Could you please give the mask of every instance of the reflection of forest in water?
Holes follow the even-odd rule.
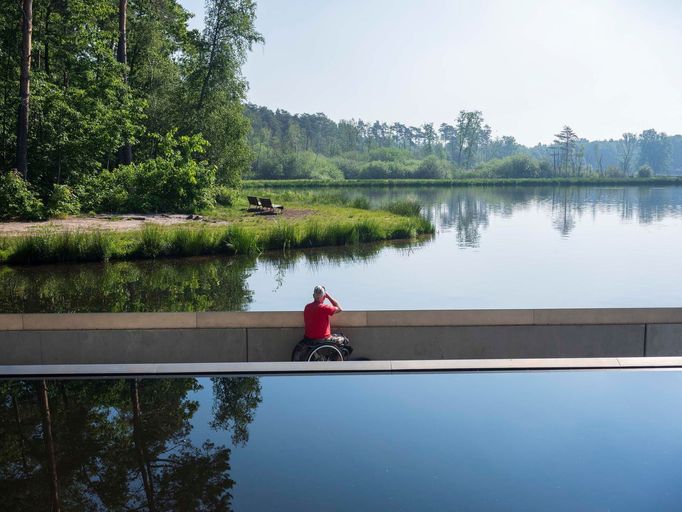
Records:
[[[239,311],[246,310],[253,299],[253,292],[247,288],[247,280],[259,262],[272,267],[276,273],[275,279],[281,285],[288,269],[303,261],[309,268],[328,267],[356,261],[368,262],[376,258],[382,249],[388,245],[399,250],[406,250],[423,242],[416,241],[408,242],[403,241],[386,244],[365,244],[346,247],[265,253],[258,258],[248,257],[210,257],[148,261],[113,262],[105,264],[45,265],[33,267],[0,267],[0,313],[65,312]]]
[[[682,215],[682,187],[532,187],[511,187],[416,188],[412,189],[399,188],[353,191],[352,195],[367,195],[373,205],[384,204],[397,199],[408,197],[418,200],[424,207],[424,215],[436,224],[437,230],[455,230],[459,246],[476,247],[480,243],[481,231],[488,227],[491,215],[508,218],[517,213],[537,208],[541,214],[546,214],[552,226],[564,236],[568,236],[575,227],[578,220],[586,214],[596,218],[600,214],[616,214],[624,221],[635,221],[646,224]]]
[[[123,511],[230,510],[234,482],[230,477],[230,446],[248,443],[248,428],[261,401],[261,386],[257,377],[225,378],[217,377],[209,379],[182,378],[172,379],[65,381],[20,381],[0,383],[0,494],[3,511],[42,510],[118,510]],[[192,441],[192,420],[199,407],[208,407],[189,397],[204,385],[211,385],[213,393],[211,421],[212,439]]]
[[[396,251],[406,258],[415,247],[429,243],[451,250],[452,237],[436,235],[435,240],[356,245],[342,247],[265,253],[257,257],[215,257],[99,264],[49,265],[34,267],[0,267],[0,313],[65,312],[182,311],[234,311],[250,309],[257,300],[248,284],[251,277],[274,273],[274,290],[268,285],[268,292],[284,288],[287,273],[328,271],[355,264],[371,264],[374,270],[391,272],[382,264]],[[349,189],[341,191],[351,196],[365,195],[375,207],[399,198],[410,197],[417,199],[424,207],[424,215],[433,221],[440,233],[453,232],[459,246],[464,248],[479,247],[485,230],[494,219],[517,217],[522,239],[525,219],[533,220],[529,230],[544,226],[557,231],[564,237],[570,237],[581,218],[589,217],[598,223],[601,215],[625,223],[648,224],[682,216],[682,187],[517,187],[399,188],[380,188]],[[294,308],[299,307],[289,302],[277,307]],[[637,243],[636,233],[633,233],[633,244]]]

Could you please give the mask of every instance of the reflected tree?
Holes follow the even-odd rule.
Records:
[[[199,443],[191,436],[192,420],[200,404],[190,396],[201,389],[198,379],[185,379],[7,382],[0,383],[0,491],[2,510],[68,510],[159,511],[230,510],[234,482],[230,477],[230,449],[209,439]],[[261,400],[258,378],[240,379],[213,379],[216,392],[214,425],[232,430],[234,443],[244,444],[248,438],[248,427]]]
[[[253,421],[256,409],[262,400],[260,380],[256,377],[227,378],[221,377],[211,379],[213,387],[214,402],[213,407],[213,419],[210,426],[215,429],[220,429],[232,432],[232,443],[236,445],[245,445],[249,437],[248,426]]]

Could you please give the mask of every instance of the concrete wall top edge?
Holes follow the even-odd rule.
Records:
[[[578,309],[460,310],[346,311],[332,317],[332,328],[354,327],[425,326],[510,325],[570,325],[672,323],[682,323],[682,308],[600,308],[596,309]],[[196,312],[120,313],[27,314],[0,314],[0,331],[21,330],[141,329],[201,328],[276,328],[303,327],[303,316],[301,311],[247,312]]]
[[[19,330],[23,330],[23,319],[21,314],[0,314],[0,331]]]
[[[23,314],[23,330],[72,330],[155,329],[197,328],[196,314],[187,312],[156,312],[152,313],[83,313],[61,314]]]

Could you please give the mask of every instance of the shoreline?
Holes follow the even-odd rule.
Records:
[[[401,216],[378,210],[369,211],[337,206],[331,208],[320,205],[316,213],[326,214],[322,217],[311,216],[292,219],[277,219],[267,218],[239,223],[168,226],[146,225],[141,229],[125,231],[95,230],[54,231],[46,230],[25,235],[0,237],[0,265],[30,265],[135,260],[220,255],[256,255],[265,252],[322,247],[345,246],[393,240],[406,240],[434,233],[434,226],[422,217]]]
[[[662,177],[640,178],[635,177],[629,178],[463,178],[441,179],[359,179],[337,180],[311,180],[307,179],[295,180],[288,179],[274,180],[242,180],[243,189],[256,188],[341,188],[364,187],[462,187],[485,186],[495,187],[508,186],[601,186],[605,185],[618,186],[643,186],[648,185],[671,186],[682,186],[682,176],[660,176]]]

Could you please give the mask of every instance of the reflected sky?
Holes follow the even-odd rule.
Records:
[[[353,194],[369,194],[372,204],[379,205],[400,197],[414,197],[424,205],[426,215],[436,223],[438,232],[435,239],[407,249],[384,248],[373,260],[362,262],[339,262],[335,265],[309,266],[302,260],[288,268],[282,285],[274,285],[275,266],[259,260],[247,283],[255,293],[250,309],[258,310],[285,309],[308,298],[312,284],[322,282],[349,309],[421,309],[682,306],[682,266],[676,264],[676,255],[682,254],[682,187],[556,187],[480,188],[352,191]]]
[[[405,197],[417,199],[423,206],[423,213],[437,225],[437,235],[409,243],[404,242],[262,254],[259,258],[232,258],[226,257],[13,268],[0,267],[0,312],[259,310],[298,310],[309,301],[314,284],[324,284],[348,310],[591,307],[678,307],[682,305],[682,267],[677,261],[682,253],[682,187],[537,187],[399,188],[344,189],[344,194],[367,196],[374,207]]]
[[[678,511],[682,506],[682,464],[682,371],[612,371],[543,371],[255,377],[66,381],[0,381],[0,488],[4,510],[27,510],[27,503],[43,511],[57,499],[63,510],[278,510],[285,511],[354,510],[568,510]]]

